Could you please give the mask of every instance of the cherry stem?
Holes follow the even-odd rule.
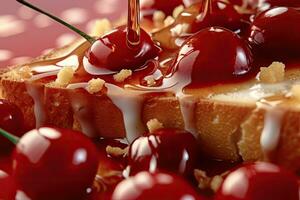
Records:
[[[139,0],[128,0],[128,12],[127,37],[127,41],[129,44],[129,45],[134,47],[135,46],[139,45],[140,41],[140,5]]]
[[[15,145],[19,142],[20,138],[15,136],[0,128],[0,135],[4,136],[6,138],[14,144],[15,144]]]
[[[32,9],[45,15],[58,22],[72,30],[77,33],[84,38],[89,42],[92,44],[96,41],[95,39],[82,31],[75,27],[67,23],[61,19],[39,8],[24,0],[15,0],[18,2]]]

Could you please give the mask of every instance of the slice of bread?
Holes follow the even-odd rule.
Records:
[[[157,119],[166,127],[189,129],[199,138],[200,148],[208,155],[217,159],[236,161],[241,159],[246,161],[270,159],[295,171],[300,170],[300,102],[297,96],[297,90],[290,90],[300,76],[300,70],[294,69],[285,71],[285,80],[279,83],[271,84],[266,84],[253,80],[237,84],[218,85],[201,89],[186,91],[193,97],[193,103],[184,105],[193,107],[184,110],[182,104],[177,97],[168,93],[143,96],[143,102],[136,107],[132,101],[140,101],[140,98],[128,98],[122,93],[116,93],[108,95],[108,90],[92,94],[82,89],[69,89],[52,84],[55,79],[30,82],[25,67],[40,62],[48,62],[66,55],[83,41],[78,41],[61,49],[58,49],[27,64],[6,68],[1,71],[1,96],[17,104],[23,111],[27,128],[44,125],[50,125],[81,130],[92,137],[97,136],[115,138],[121,138],[126,136],[126,132],[131,129],[125,126],[133,122],[135,126],[143,126],[136,129],[142,134],[146,129],[146,123],[152,119]],[[124,104],[128,103],[128,111],[120,109],[120,103],[116,102],[117,98],[122,99]],[[258,99],[268,99],[268,104]],[[106,84],[107,89],[114,86]]]

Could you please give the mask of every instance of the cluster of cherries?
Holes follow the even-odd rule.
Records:
[[[193,171],[197,166],[197,161],[204,162],[199,156],[197,141],[190,132],[174,129],[160,129],[152,133],[138,138],[129,145],[128,154],[120,159],[114,159],[107,156],[105,150],[106,145],[126,147],[123,143],[107,140],[93,141],[79,132],[59,128],[44,127],[26,132],[20,139],[2,130],[0,134],[6,136],[9,140],[0,139],[0,147],[6,147],[10,141],[16,144],[12,156],[13,163],[11,173],[0,169],[0,199],[8,200],[17,199],[82,199],[88,199],[92,200],[99,199],[131,200],[158,199],[193,199],[198,200],[212,198],[218,200],[246,200],[250,199],[265,200],[279,200],[284,199],[295,200],[299,199],[299,191],[298,178],[293,174],[273,164],[260,162],[245,164],[233,170],[228,174],[220,188],[214,197],[208,197],[200,195],[192,184]],[[19,108],[5,100],[0,100],[0,127],[18,133],[22,127],[17,130],[15,126],[23,122],[21,112]],[[107,190],[106,194],[88,191],[92,190],[92,185],[97,173],[97,169],[106,168],[110,170],[123,170],[126,178],[122,177]]]
[[[255,71],[255,61],[261,57],[273,59],[287,59],[299,55],[300,45],[299,27],[300,15],[296,8],[290,7],[272,7],[281,5],[284,1],[260,1],[260,4],[269,4],[271,8],[261,12],[247,21],[248,25],[245,30],[239,33],[233,32],[245,25],[243,16],[234,9],[234,4],[242,4],[239,0],[230,3],[218,0],[196,1],[200,4],[199,15],[193,23],[190,36],[177,52],[177,59],[170,67],[172,72],[186,74],[191,70],[192,82],[198,85],[208,84],[225,81],[231,81]],[[86,198],[95,199],[100,198],[97,194],[90,192],[98,170],[107,164],[107,160],[113,161],[105,155],[104,148],[97,148],[99,141],[92,141],[79,132],[58,128],[44,127],[32,130],[22,135],[24,129],[22,112],[14,105],[4,100],[0,100],[0,133],[16,144],[12,156],[13,163],[11,171],[0,171],[0,199],[82,199]],[[193,169],[197,168],[197,162],[203,158],[199,157],[197,141],[191,134],[185,131],[174,129],[162,129],[138,138],[130,145],[128,155],[116,169],[123,170],[122,165],[127,166],[124,172],[128,177],[114,186],[107,198],[120,200],[141,199],[204,199],[188,181],[193,177]],[[273,164],[267,163],[248,163],[233,170],[228,174],[220,188],[213,199],[267,199],[299,199],[299,189],[298,178],[293,174]],[[92,44],[86,55],[90,63],[97,67],[117,71],[124,68],[134,70],[140,68],[150,59],[154,59],[160,54],[160,50],[149,35],[141,28],[140,33],[140,40],[138,44],[133,46],[127,43],[127,28],[123,26],[96,40],[90,37],[86,37]],[[169,4],[164,1],[155,0],[150,9],[158,9],[167,13],[171,12]],[[2,149],[8,149],[13,147],[2,137],[0,143]],[[182,4],[181,0],[175,0],[171,6]],[[289,6],[298,5],[296,1],[290,1]],[[7,132],[14,133],[22,138],[13,136]],[[33,6],[22,0],[17,0],[27,5]]]

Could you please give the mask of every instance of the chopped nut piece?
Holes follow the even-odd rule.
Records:
[[[296,84],[292,86],[291,90],[292,96],[298,100],[300,100],[300,84]]]
[[[152,76],[147,76],[146,78],[145,76],[145,81],[146,81],[148,86],[150,86],[150,87],[155,85],[156,83],[156,81],[154,77]]]
[[[173,17],[172,16],[168,16],[164,21],[164,26],[169,26],[170,25],[175,21]]]
[[[57,76],[57,80],[56,78],[55,83],[60,84],[58,85],[64,86],[68,85],[71,80],[73,77],[74,73],[74,69],[72,67],[68,66],[67,67],[63,67],[58,73]]]
[[[110,156],[116,157],[125,156],[123,155],[127,154],[128,150],[128,147],[127,147],[123,149],[119,147],[113,147],[108,145],[106,148],[106,150],[107,154],[112,155]]]
[[[99,37],[103,35],[112,30],[112,26],[109,20],[105,18],[105,19],[96,20],[95,24],[92,29],[90,35],[93,36],[97,36]]]
[[[127,69],[122,69],[120,72],[114,75],[113,76],[114,80],[117,82],[123,82],[129,77],[132,75],[132,71]]]
[[[276,83],[284,80],[285,72],[285,66],[283,63],[279,62],[274,62],[268,67],[262,67],[260,68],[260,72],[258,76],[258,77],[261,82],[268,83]]]
[[[173,18],[179,17],[177,16],[184,10],[184,6],[182,5],[177,6],[173,11],[173,15],[172,13]]]
[[[94,78],[92,79],[88,82],[88,85],[86,89],[90,94],[93,94],[101,91],[103,87],[105,82],[104,80],[99,78],[95,79]]]
[[[223,180],[222,176],[214,176],[211,180],[210,187],[215,193],[219,188],[221,185],[223,181]]]
[[[169,31],[171,31],[171,35],[175,37],[176,37],[180,36],[188,31],[189,27],[189,25],[185,23],[183,24],[179,24],[174,27]]]
[[[153,15],[153,21],[156,22],[163,22],[166,17],[165,13],[162,11],[155,11]]]
[[[154,133],[153,132],[164,127],[162,123],[157,120],[159,119],[154,118],[156,119],[152,119],[147,122],[147,127],[150,133]]]

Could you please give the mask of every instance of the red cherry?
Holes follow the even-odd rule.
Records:
[[[149,35],[142,29],[140,33],[140,44],[134,47],[130,47],[127,43],[127,29],[125,25],[116,29],[94,42],[87,54],[88,59],[89,63],[99,68],[104,68],[108,69],[112,71],[119,71],[122,69],[130,69],[134,70],[144,65],[147,60],[155,58],[160,50],[154,43]]]
[[[226,29],[217,27],[210,27],[212,28],[207,28],[195,34],[187,40],[185,44],[181,48],[178,54],[177,60],[172,68],[174,74],[173,77],[184,80],[192,80],[189,84],[190,87],[196,87],[231,81],[236,81],[247,76],[251,69],[251,65],[253,60],[251,51],[245,42],[236,34]]]
[[[9,102],[9,101],[2,99],[0,99],[0,128],[12,133],[17,136],[21,136],[23,132],[23,125],[24,121],[22,111],[14,104]],[[7,151],[12,149],[13,148],[13,144],[9,141],[3,137],[0,137],[0,152],[7,152]]]
[[[297,177],[289,172],[273,164],[269,163],[257,162],[259,163],[248,164],[244,165],[230,173],[226,178],[223,183],[218,192],[215,198],[217,200],[282,200],[284,199],[289,200],[299,200],[299,189]]]
[[[259,4],[258,2],[259,8],[260,10],[264,10],[274,7],[279,6],[296,7],[300,7],[300,1],[298,0],[259,0]]]
[[[156,173],[152,174],[144,171],[139,173],[133,177],[124,180],[118,184],[112,196],[112,200],[141,200],[164,199],[170,199],[174,200],[187,199],[196,200],[196,199],[200,200],[201,199],[191,186],[179,177],[170,174],[164,173]]]
[[[300,54],[300,28],[299,24],[300,18],[300,12],[293,8],[283,7],[277,7],[272,9],[265,11],[258,15],[254,20],[251,26],[250,30],[248,34],[248,40],[251,45],[254,49],[257,55],[260,55],[264,57],[269,57],[275,59],[281,59],[293,57],[298,57]]]
[[[27,132],[18,142],[13,158],[13,176],[16,181],[17,187],[34,199],[78,199],[84,194],[86,189],[92,184],[97,170],[98,160],[96,149],[92,142],[82,134],[71,130],[45,127]]]
[[[187,132],[181,130],[171,129],[161,129],[156,131],[151,135],[137,138],[130,146],[128,155],[129,161],[130,171],[134,173],[145,170],[154,171],[162,169],[186,175],[191,175],[197,161],[197,142],[193,135]]]
[[[199,12],[191,26],[192,32],[194,33],[198,31],[207,27],[215,26],[219,26],[227,28],[233,31],[241,31],[248,27],[249,25],[249,19],[250,15],[246,14],[240,14],[236,9],[234,4],[227,1],[221,0],[206,0],[201,3],[201,4]]]
[[[16,199],[14,198],[16,194],[16,189],[14,181],[12,177],[5,172],[1,170],[0,171],[0,199],[5,200],[7,200]]]

